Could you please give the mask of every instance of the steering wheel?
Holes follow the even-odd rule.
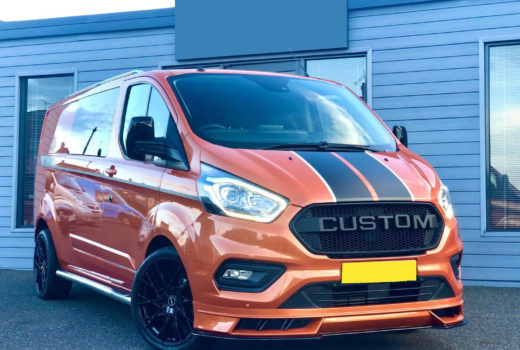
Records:
[[[199,128],[200,132],[201,131],[212,129],[226,129],[226,127],[222,125],[218,124],[207,124]]]

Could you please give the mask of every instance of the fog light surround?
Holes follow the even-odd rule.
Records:
[[[217,270],[214,277],[215,283],[218,289],[223,290],[258,293],[264,291],[274,283],[286,270],[285,266],[279,264],[239,260],[234,259],[225,261]]]
[[[457,280],[460,280],[461,278],[461,265],[462,255],[462,251],[461,251],[450,258],[450,264],[452,268],[454,274]]]

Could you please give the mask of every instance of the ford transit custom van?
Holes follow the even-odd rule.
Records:
[[[66,298],[74,281],[130,305],[139,332],[153,346],[160,349],[188,349],[203,337],[227,337],[260,339],[313,338],[339,334],[434,327],[447,328],[464,323],[460,265],[463,248],[448,189],[426,161],[408,149],[406,128],[398,126],[391,131],[361,99],[338,83],[299,76],[259,72],[197,69],[127,73],[87,88],[48,108],[41,136],[36,177],[34,277],[37,295],[43,299]]]

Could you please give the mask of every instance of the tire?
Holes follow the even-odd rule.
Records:
[[[166,247],[158,250],[145,259],[137,273],[132,286],[131,308],[134,321],[142,337],[153,347],[163,350],[175,350],[194,349],[201,345],[201,341],[194,335],[193,322],[193,300],[186,272],[178,255],[173,248]]]
[[[56,276],[56,271],[60,268],[51,234],[47,228],[38,233],[36,238],[33,262],[33,269],[35,288],[38,297],[42,299],[59,299],[67,297],[71,291],[72,282],[68,281]]]

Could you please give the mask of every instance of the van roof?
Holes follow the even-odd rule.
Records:
[[[192,74],[214,73],[264,75],[275,76],[279,76],[296,77],[306,79],[322,80],[324,79],[313,78],[283,73],[278,73],[262,71],[243,70],[213,69],[187,68],[185,69],[159,70],[146,71],[138,70],[133,70],[107,79],[84,88],[71,94],[64,99],[52,105],[48,109],[50,110],[69,103],[81,96],[94,94],[101,91],[106,90],[107,86],[111,86],[115,87],[120,84],[121,81],[133,79],[144,76],[153,78],[163,83],[168,78],[175,75]]]

